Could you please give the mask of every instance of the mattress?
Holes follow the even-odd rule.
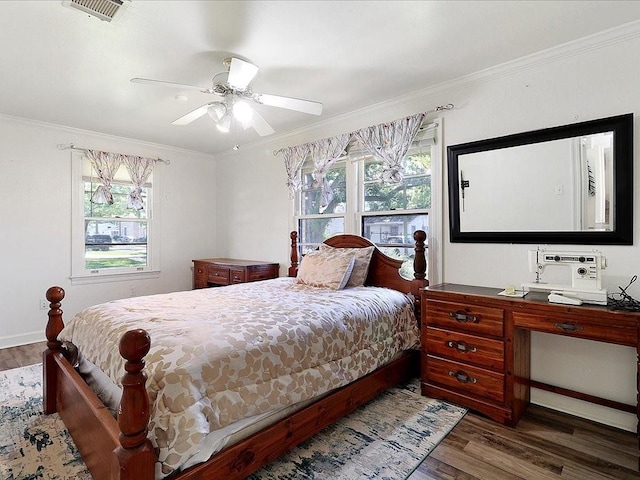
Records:
[[[376,287],[357,287],[337,291],[298,284],[290,277],[230,286],[124,299],[89,307],[72,319],[58,337],[64,341],[70,341],[78,347],[85,367],[96,366],[103,398],[116,402],[125,364],[118,352],[118,340],[128,329],[143,328],[151,335],[152,345],[146,358],[147,388],[152,404],[149,437],[159,455],[155,478],[161,478],[208,457],[228,444],[232,436],[256,423],[276,419],[295,408],[363,376],[397,357],[402,351],[417,347],[419,335],[411,298],[397,291]]]

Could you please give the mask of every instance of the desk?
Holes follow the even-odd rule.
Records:
[[[422,394],[467,406],[505,425],[516,426],[530,401],[530,388],[535,387],[638,415],[640,432],[640,402],[630,405],[534,381],[530,377],[531,331],[535,331],[634,347],[640,356],[639,313],[612,311],[603,306],[589,305],[573,306],[549,303],[543,292],[530,292],[524,299],[497,295],[502,289],[452,284],[441,284],[427,287],[422,294],[421,336],[422,340]],[[640,393],[640,360],[637,364],[637,388]]]

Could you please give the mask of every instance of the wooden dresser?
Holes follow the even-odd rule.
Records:
[[[279,276],[279,264],[257,261],[252,261],[224,258],[211,258],[207,259],[192,260],[194,264],[193,275],[193,280],[194,289],[248,282],[276,278]]]
[[[422,395],[443,399],[466,406],[506,425],[514,426],[523,414],[530,400],[530,388],[535,387],[636,414],[640,420],[639,404],[629,405],[535,381],[530,378],[530,332],[535,331],[574,337],[634,347],[640,355],[639,330],[640,314],[610,310],[603,306],[589,305],[574,306],[549,303],[544,292],[531,292],[524,298],[497,295],[502,289],[450,284],[442,284],[428,287],[422,293],[421,335],[422,345]],[[638,363],[638,387],[640,392],[640,363]]]

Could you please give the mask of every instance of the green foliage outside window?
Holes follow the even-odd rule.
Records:
[[[146,209],[137,210],[127,208],[127,198],[131,189],[131,185],[123,185],[115,184],[111,186],[111,192],[113,197],[114,203],[110,205],[108,204],[91,203],[91,196],[97,185],[97,184],[89,182],[84,182],[84,212],[85,217],[97,217],[110,218],[122,217],[131,218],[146,218]],[[143,198],[146,204],[146,189],[143,189]]]
[[[364,211],[380,211],[431,208],[431,157],[429,153],[422,152],[417,154],[407,155],[404,160],[403,169],[403,180],[397,184],[385,184],[380,180],[384,165],[379,161],[373,160],[365,161],[364,168]]]

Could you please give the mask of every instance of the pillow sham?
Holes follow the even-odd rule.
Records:
[[[323,243],[319,246],[320,251],[333,251],[347,256],[352,255],[354,256],[355,260],[352,273],[347,283],[346,287],[352,287],[363,286],[366,280],[370,263],[375,246],[364,247],[360,248],[337,248]]]
[[[339,252],[316,250],[305,255],[302,260],[298,273],[296,283],[336,290],[341,290],[345,287],[351,275],[355,261],[355,254],[345,255]]]

